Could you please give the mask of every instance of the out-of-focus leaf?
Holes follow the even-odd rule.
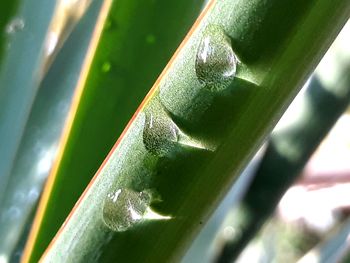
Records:
[[[93,0],[58,0],[53,17],[45,43],[45,60],[41,74],[44,75],[47,71],[50,66],[56,55],[71,32],[83,15]],[[94,2],[100,2],[102,1],[94,0]]]
[[[26,238],[22,234],[26,224],[30,224],[31,215],[36,204],[44,182],[48,174],[57,151],[57,144],[63,129],[64,124],[83,63],[100,7],[101,1],[94,1],[90,9],[79,23],[73,33],[69,38],[46,76],[40,86],[36,100],[34,102],[16,158],[6,190],[0,212],[0,258],[10,258],[20,238]]]
[[[0,73],[0,208],[1,206],[2,198],[18,147],[20,143],[31,107],[37,92],[40,79],[40,71],[43,66],[44,60],[44,51],[46,35],[54,12],[56,1],[36,0],[24,0],[19,3],[18,10],[7,25],[8,41],[5,53],[1,62]],[[4,2],[12,2],[10,1],[1,1]]]
[[[350,217],[342,224],[335,229],[318,245],[311,250],[303,257],[297,263],[335,263],[342,262],[346,254],[350,249],[350,240],[349,242],[350,234]]]
[[[71,113],[74,118],[67,128],[65,137],[62,145],[60,157],[48,185],[31,235],[32,239],[27,248],[26,260],[36,262],[43,252],[61,225],[76,201],[105,157],[122,130],[153,82],[160,72],[196,17],[202,4],[202,0],[158,1],[119,0],[113,2],[85,85],[81,95],[77,94]],[[101,21],[97,25],[97,31],[103,25]]]

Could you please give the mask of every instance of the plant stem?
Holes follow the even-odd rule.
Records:
[[[79,262],[87,259],[102,262],[153,262],[176,261],[182,256],[192,238],[214,209],[225,192],[260,145],[301,85],[312,71],[348,17],[350,5],[344,2],[334,4],[326,0],[300,1],[243,1],[224,0],[210,2],[205,10],[164,71],[80,199],[42,258],[43,261],[63,262]],[[235,76],[232,61],[239,60]],[[148,210],[156,211],[156,216],[146,217]],[[231,58],[230,41],[236,58]],[[208,53],[207,42],[215,48]]]
[[[69,117],[58,148],[59,156],[54,163],[54,167],[49,177],[39,207],[29,241],[26,247],[25,261],[37,262],[98,168],[117,138],[156,78],[197,16],[203,0],[146,1],[132,0],[102,1],[96,0],[105,6],[99,17],[92,42],[97,46],[96,50],[90,47],[86,59],[93,59],[83,66],[78,87],[69,110]],[[110,3],[110,9],[105,7]]]
[[[264,157],[251,184],[238,209],[244,214],[244,221],[233,223],[240,231],[240,235],[227,242],[218,256],[217,262],[232,262],[240,253],[261,228],[261,227],[274,211],[280,199],[289,186],[294,182],[313,153],[335,123],[348,106],[350,101],[350,77],[348,73],[350,69],[350,52],[344,48],[348,45],[344,38],[349,32],[350,25],[349,22],[320,64],[311,80],[306,92],[297,98],[285,115],[286,122],[290,121],[287,127],[278,127],[284,125],[278,125],[272,135]],[[331,69],[337,75],[330,75]]]

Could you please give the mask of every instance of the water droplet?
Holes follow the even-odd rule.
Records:
[[[102,72],[107,73],[111,70],[111,63],[108,62],[104,62],[102,66]]]
[[[195,68],[197,77],[200,83],[204,85],[208,88],[215,91],[219,91],[226,88],[234,78],[236,70],[237,59],[232,49],[230,38],[225,33],[221,27],[216,25],[208,25],[204,31],[203,36],[200,42],[196,56]]]
[[[156,39],[154,35],[152,34],[148,34],[146,37],[146,43],[151,45],[152,43],[153,45],[156,41]]]
[[[188,135],[180,129],[168,114],[159,101],[154,101],[149,108],[145,110],[145,121],[143,133],[143,140],[145,147],[149,152],[153,154],[161,157],[165,156],[169,156],[182,148],[192,148],[208,150],[213,151],[212,147],[208,146]]]
[[[175,123],[170,120],[172,119],[166,119],[156,114],[150,114],[146,114],[145,129],[144,127],[143,138],[144,144],[147,150],[153,154],[160,156],[168,156],[175,151],[181,147],[186,147],[206,150],[213,151],[212,147],[209,147],[198,141],[188,136],[177,127]]]
[[[103,218],[106,225],[111,229],[118,232],[122,232],[128,229],[141,221],[146,211],[150,204],[151,200],[151,195],[147,192],[137,192],[130,189],[123,188],[115,191],[107,195],[107,197],[104,202],[103,213]]]
[[[6,33],[11,34],[19,31],[23,29],[25,25],[24,20],[20,18],[14,18],[7,24],[5,29]]]
[[[167,220],[173,218],[170,216],[164,216],[154,211],[150,208],[150,204],[153,198],[151,192],[147,190],[139,192],[126,188],[121,188],[108,194],[104,202],[103,213],[103,219],[105,223],[111,230],[119,232],[123,232],[138,224],[145,220]]]
[[[160,156],[164,156],[172,152],[175,148],[177,144],[178,140],[179,130],[175,123],[166,115],[157,110],[154,110],[150,112],[146,112],[145,117],[145,124],[143,134],[143,141],[145,146],[148,151],[152,153]]]

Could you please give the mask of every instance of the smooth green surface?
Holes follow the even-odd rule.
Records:
[[[18,10],[12,19],[13,27],[8,36],[8,46],[1,62],[0,73],[0,177],[0,208],[4,191],[6,187],[12,165],[23,134],[25,125],[27,121],[31,107],[38,89],[40,78],[39,74],[43,64],[44,55],[43,57],[44,42],[53,13],[56,2],[43,0],[24,0],[19,3]]]
[[[105,262],[169,262],[179,260],[194,235],[236,177],[271,129],[301,85],[312,71],[348,17],[350,6],[347,2],[330,3],[326,0],[294,1],[241,1],[223,0],[217,2],[182,49],[144,109],[140,112],[100,173],[86,193],[44,258],[43,262],[82,262],[86,260]],[[195,74],[196,51],[202,40],[202,33],[208,23],[219,25],[231,37],[233,49],[242,63],[238,66],[236,78],[220,92],[211,91],[200,83]],[[121,189],[131,189],[137,192],[150,191],[155,196],[150,207],[171,220],[147,219],[133,225],[125,232],[112,232],[104,223],[102,210],[107,196]],[[154,140],[151,144],[144,142],[146,132],[148,139]],[[152,115],[154,127],[149,123]],[[156,147],[150,149],[147,144]]]
[[[38,93],[33,105],[19,149],[14,164],[5,193],[0,214],[0,256],[10,258],[20,238],[25,239],[22,232],[25,231],[26,225],[32,223],[34,208],[35,208],[44,183],[51,168],[53,161],[57,154],[57,145],[60,138],[72,98],[91,37],[99,11],[101,2],[95,0],[86,15],[78,24],[72,35],[67,40],[63,48],[59,53],[57,58],[40,85]],[[69,59],[70,63],[66,63]]]
[[[260,150],[253,158],[242,172],[237,180],[215,211],[211,216],[208,221],[192,243],[190,247],[181,261],[181,263],[211,263],[213,260],[213,255],[216,250],[217,244],[213,245],[214,241],[222,241],[220,233],[222,233],[223,225],[226,226],[228,216],[232,210],[232,207],[236,207],[249,186],[250,182],[254,177],[257,168],[260,163],[264,151]]]
[[[246,219],[241,222],[233,221],[234,226],[243,234],[236,236],[225,244],[217,260],[219,262],[231,262],[236,259],[245,246],[254,238],[262,226],[274,211],[280,199],[285,192],[296,179],[311,156],[339,118],[346,110],[350,102],[350,53],[348,49],[349,42],[347,38],[350,31],[350,25],[348,22],[347,29],[342,31],[319,65],[310,81],[308,88],[293,103],[272,134],[267,150],[253,181],[241,202],[240,208]]]
[[[36,262],[47,246],[82,192],[94,174],[137,107],[188,30],[198,13],[202,3],[200,0],[158,1],[119,0],[113,2],[111,11],[105,26],[84,90],[65,151],[59,167],[54,187],[52,191],[36,241],[31,261]]]

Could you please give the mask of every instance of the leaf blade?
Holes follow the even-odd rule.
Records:
[[[135,118],[104,163],[45,254],[42,260],[63,260],[71,261],[100,256],[101,262],[119,259],[132,262],[145,261],[155,262],[167,260],[178,260],[192,236],[199,228],[200,222],[205,219],[228,187],[260,144],[307,76],[315,66],[325,50],[345,22],[349,8],[347,4],[335,6],[321,0],[310,1],[308,6],[300,4],[301,16],[289,18],[294,21],[291,27],[288,19],[283,23],[288,30],[267,41],[269,27],[264,27],[264,17],[257,24],[260,35],[266,36],[262,49],[264,56],[257,54],[255,62],[241,54],[242,61],[248,68],[241,65],[243,71],[238,71],[235,86],[237,93],[226,94],[229,98],[224,108],[214,103],[210,106],[219,124],[211,130],[206,127],[206,117],[187,111],[193,103],[192,99],[205,96],[205,91],[201,94],[199,83],[194,75],[195,51],[205,27],[205,22],[222,25],[230,36],[243,34],[242,41],[252,41],[255,37],[246,39],[244,35],[250,33],[254,35],[256,31],[248,32],[231,26],[229,22],[239,20],[245,13],[247,7],[254,11],[259,10],[264,16],[267,7],[259,2],[233,2],[227,1],[215,2],[214,7],[194,29],[190,36],[167,68],[162,78],[144,101]],[[124,233],[111,233],[104,225],[101,216],[101,210],[112,185],[115,190],[128,187],[140,193],[143,183],[146,189],[155,187],[158,191],[164,202],[153,206],[160,212],[172,215],[174,220],[164,221],[149,221]],[[151,111],[163,97],[174,103],[163,106],[170,112],[170,119],[192,136],[199,136],[204,143],[213,143],[216,148],[211,152],[203,152],[194,149],[173,154],[178,160],[168,158],[154,160],[156,168],[150,168],[149,174],[139,177],[143,170],[147,171],[147,165],[153,165],[151,154],[144,145],[142,130],[144,123],[144,116],[148,110],[156,115],[157,111]],[[182,121],[192,114],[193,117],[203,117],[203,122],[194,127],[189,127],[194,123]],[[271,1],[269,8],[274,8],[273,13],[280,15],[280,8],[287,12],[288,5],[281,7],[277,2]],[[247,88],[255,92],[245,94],[238,88]],[[271,57],[270,48],[271,42],[277,51]],[[162,89],[173,88],[173,92],[162,94]],[[138,253],[129,253],[128,246],[133,247]],[[302,62],[306,65],[302,70],[296,66]],[[183,96],[183,88],[193,97]],[[197,88],[200,95],[190,93]],[[96,244],[104,244],[102,248],[96,248]],[[236,103],[242,107],[231,108]],[[155,181],[148,182],[147,176]],[[324,21],[326,14],[330,20]],[[247,81],[255,81],[257,86]],[[158,247],[156,252],[151,248]],[[228,13],[233,9],[236,13]],[[336,18],[338,23],[333,23]]]

